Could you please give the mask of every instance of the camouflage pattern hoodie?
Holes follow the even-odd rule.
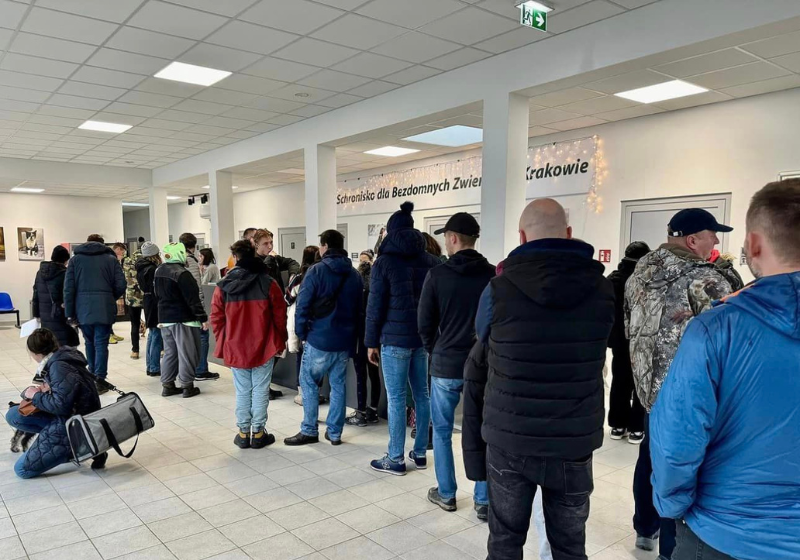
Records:
[[[135,264],[142,256],[141,250],[137,250],[133,255],[125,258],[122,263],[123,272],[126,280],[126,291],[125,300],[128,305],[132,307],[143,307],[143,294],[138,284]]]
[[[670,244],[664,244],[641,259],[626,285],[625,294],[625,325],[630,344],[635,387],[640,400],[648,412],[652,409],[687,326],[692,318],[711,308],[711,303],[731,293],[731,286],[713,263],[706,262],[685,248]]]

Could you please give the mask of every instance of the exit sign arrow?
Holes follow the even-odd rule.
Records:
[[[545,32],[547,31],[547,14],[545,11],[539,10],[525,3],[519,5],[521,15],[520,24]]]

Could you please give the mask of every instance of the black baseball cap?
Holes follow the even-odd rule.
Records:
[[[732,227],[718,223],[715,217],[709,212],[700,208],[688,208],[680,211],[673,216],[669,223],[669,235],[672,237],[685,237],[706,230],[717,232],[729,232],[734,231]]]
[[[455,214],[449,219],[444,227],[434,232],[434,234],[439,235],[445,232],[450,232],[459,233],[471,237],[478,238],[480,235],[480,227],[476,219],[471,214],[464,212],[460,212]]]

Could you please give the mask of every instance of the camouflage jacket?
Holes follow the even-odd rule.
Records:
[[[692,318],[711,307],[711,303],[731,293],[730,283],[718,271],[714,264],[703,261],[687,250],[675,245],[665,244],[641,259],[626,285],[625,294],[625,315],[626,333],[629,338],[635,387],[641,402],[648,411],[652,409],[676,352],[685,329]]]
[[[141,252],[137,250],[132,256],[126,257],[123,261],[122,266],[127,285],[125,297],[125,301],[129,306],[136,307],[143,307],[143,294],[138,284],[136,273],[135,263],[142,257]]]

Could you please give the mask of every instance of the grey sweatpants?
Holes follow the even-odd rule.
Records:
[[[201,341],[200,328],[189,327],[181,323],[161,328],[164,346],[164,355],[161,360],[161,380],[162,384],[174,382],[177,378],[181,387],[185,387],[194,383],[196,369],[199,362]]]

